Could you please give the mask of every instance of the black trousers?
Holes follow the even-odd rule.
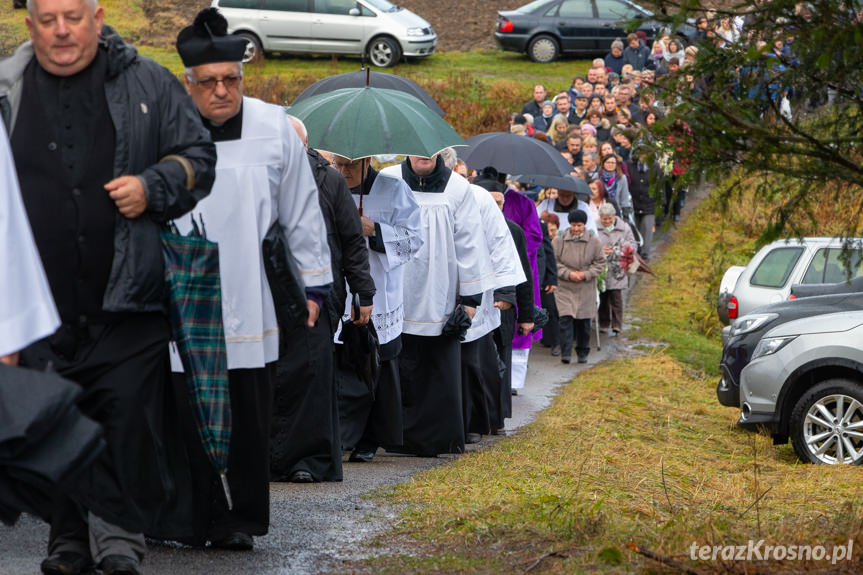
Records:
[[[167,319],[158,313],[124,315],[107,324],[80,326],[64,325],[52,336],[35,343],[22,352],[22,364],[37,369],[51,368],[84,388],[77,404],[82,412],[103,425],[108,449],[76,480],[76,497],[81,507],[62,495],[56,498],[49,544],[58,539],[87,539],[87,524],[82,507],[104,520],[130,531],[171,539],[189,535],[192,511],[188,502],[190,474],[182,443],[174,399],[169,383],[170,369],[168,347],[170,329]]]
[[[234,508],[229,510],[220,479],[204,450],[188,400],[182,401],[186,394],[185,376],[180,373],[173,374],[174,390],[180,404],[187,452],[193,470],[192,479],[194,514],[193,535],[183,540],[193,545],[202,545],[209,541],[217,541],[236,531],[258,536],[267,534],[269,526],[269,443],[273,396],[272,382],[275,376],[275,362],[261,368],[228,370],[232,424],[227,477]]]
[[[505,364],[505,370],[501,384],[500,411],[502,420],[512,417],[512,345],[516,323],[516,312],[515,307],[501,311],[501,324],[493,333],[494,341],[500,360]]]
[[[381,361],[379,375],[375,384],[373,397],[367,385],[348,364],[342,345],[336,345],[337,385],[339,404],[339,425],[343,450],[356,448],[360,451],[374,451],[381,445],[401,445],[403,434],[402,401],[398,362],[398,355],[401,350],[401,337],[380,346]]]
[[[560,321],[554,293],[548,293],[543,290],[541,293],[541,306],[547,310],[549,318],[548,324],[543,328],[541,342],[544,346],[553,347],[560,344]]]
[[[503,419],[500,403],[502,379],[499,369],[497,351],[491,331],[476,341],[461,343],[462,397],[462,405],[464,421],[464,428],[467,433],[478,433],[482,435],[488,435],[493,431],[503,427]]]
[[[342,454],[334,366],[333,335],[326,306],[323,306],[317,324],[311,329],[304,325],[284,328],[280,336],[280,356],[278,362],[271,436],[271,451],[270,468],[273,481],[287,481],[295,471],[307,471],[317,481],[342,481]]]
[[[600,302],[598,310],[598,318],[600,329],[607,329],[610,327],[616,332],[622,331],[623,317],[623,301],[622,290],[618,289],[604,291],[600,295]]]
[[[561,349],[561,357],[567,359],[571,357],[573,342],[573,335],[575,338],[575,348],[576,352],[579,357],[587,357],[590,350],[590,339],[591,319],[578,319],[566,315],[560,317]]]

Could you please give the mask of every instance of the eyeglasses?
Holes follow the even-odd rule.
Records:
[[[220,82],[226,89],[233,89],[238,85],[242,78],[243,77],[238,75],[236,76],[226,76],[220,79],[218,78],[206,77],[202,79],[194,79],[194,83],[199,86],[208,91],[214,90]]]

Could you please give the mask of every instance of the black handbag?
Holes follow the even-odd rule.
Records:
[[[262,252],[266,274],[273,298],[278,324],[284,327],[289,327],[306,324],[308,316],[307,298],[305,291],[305,287],[296,264],[284,239],[282,225],[277,221],[272,224],[262,243]]]

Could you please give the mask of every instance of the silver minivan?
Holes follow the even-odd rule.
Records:
[[[430,24],[415,13],[384,0],[213,0],[211,5],[218,8],[228,21],[229,32],[246,38],[248,42],[245,62],[256,61],[266,52],[357,55],[367,54],[372,64],[382,67],[393,66],[403,57],[427,56],[434,53],[438,38]]]

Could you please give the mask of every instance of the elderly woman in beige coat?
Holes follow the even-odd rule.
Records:
[[[599,329],[605,331],[611,328],[610,337],[616,337],[622,329],[622,321],[624,308],[622,291],[628,288],[628,263],[633,261],[634,253],[638,246],[631,229],[629,225],[616,215],[616,210],[614,204],[606,203],[599,207],[600,225],[598,229],[598,238],[601,243],[608,262],[608,266],[605,278],[605,291],[600,294],[600,302],[598,312]]]
[[[596,279],[602,272],[605,266],[606,260],[602,246],[598,238],[591,232],[585,229],[588,216],[583,210],[576,210],[569,213],[569,228],[558,233],[552,242],[557,266],[559,281],[556,299],[560,316],[561,361],[566,364],[570,363],[574,335],[576,351],[579,363],[586,363],[590,348],[590,337],[591,319],[596,316]]]

